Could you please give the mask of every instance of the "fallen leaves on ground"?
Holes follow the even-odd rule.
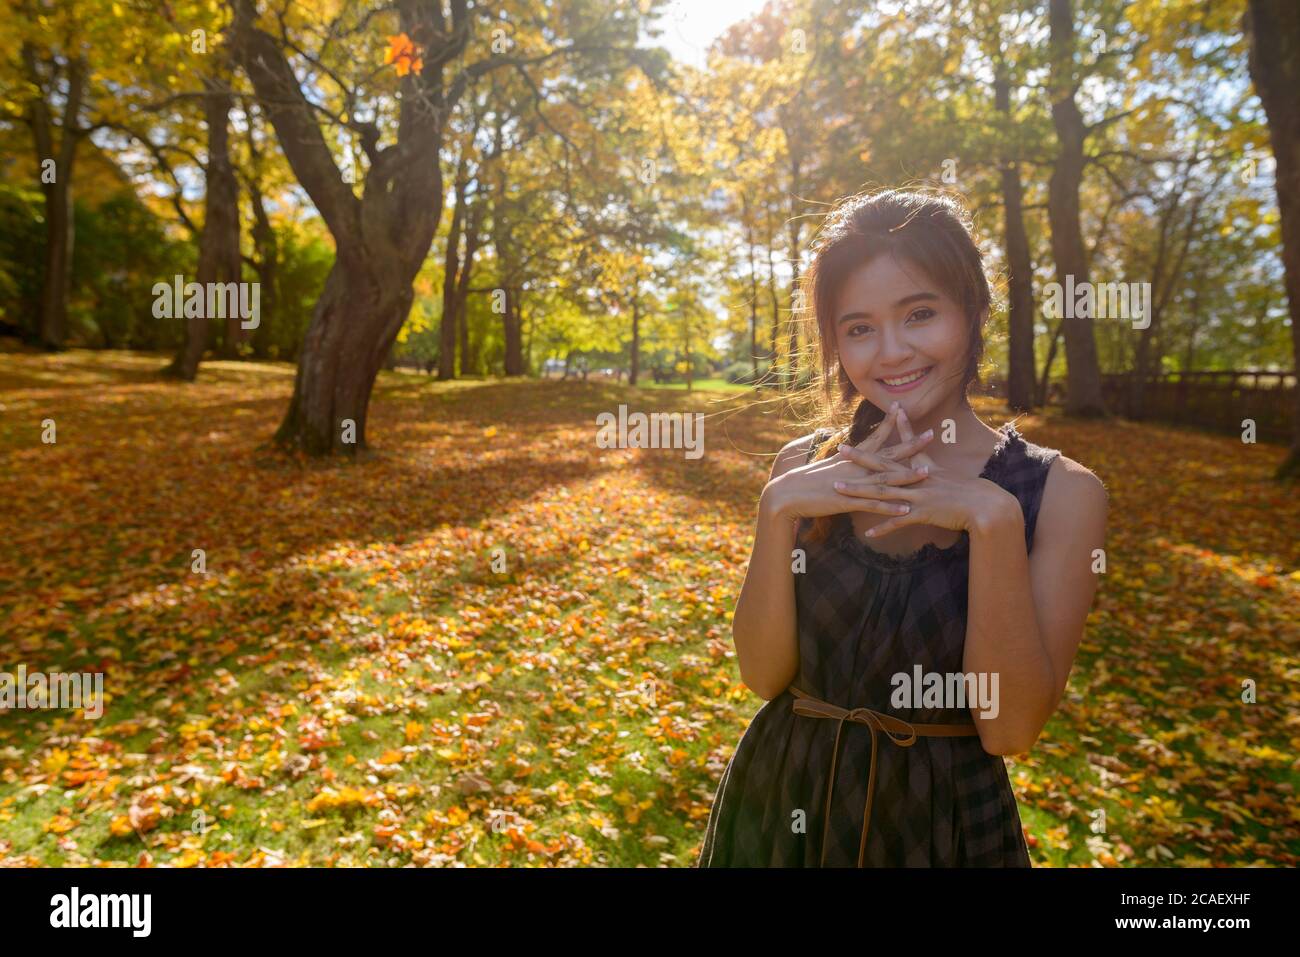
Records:
[[[109,700],[98,722],[74,711],[11,711],[0,722],[0,864],[117,866],[692,865],[720,773],[761,701],[740,684],[728,623],[750,549],[754,506],[775,450],[792,435],[745,401],[572,382],[434,382],[422,375],[384,374],[367,424],[373,449],[358,462],[307,463],[264,448],[290,395],[291,366],[211,362],[192,386],[157,379],[158,358],[74,351],[53,356],[0,355],[0,541],[0,668],[103,672]],[[1266,480],[1282,450],[1148,424],[1075,422],[1051,416],[1019,420],[1030,440],[1061,449],[1099,474],[1112,493],[1106,570],[1066,697],[1032,753],[1009,763],[1035,863],[1060,866],[1295,865],[1300,838],[1297,804],[1297,499]],[[619,406],[706,412],[706,457],[688,461],[680,451],[598,449],[595,414]],[[57,444],[40,443],[44,418],[56,419]],[[1255,682],[1257,702],[1242,703],[1243,681]],[[986,422],[1006,418],[986,404]]]

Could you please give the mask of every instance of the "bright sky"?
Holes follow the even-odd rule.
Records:
[[[678,60],[699,67],[705,66],[705,52],[709,44],[731,25],[761,10],[766,0],[673,0],[657,23],[663,34],[653,42],[667,49]]]

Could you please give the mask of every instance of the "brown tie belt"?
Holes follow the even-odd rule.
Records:
[[[828,779],[820,864],[824,868],[829,830],[831,804],[840,739],[845,720],[869,726],[871,733],[871,759],[857,867],[863,867],[867,842],[876,773],[877,732],[882,731],[896,744],[902,747],[911,747],[918,737],[972,736],[978,734],[975,724],[921,724],[911,723],[867,708],[845,709],[818,699],[791,685],[788,690],[794,695],[793,710],[796,714],[817,718],[826,718],[839,721]]]

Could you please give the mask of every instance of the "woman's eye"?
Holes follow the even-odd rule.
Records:
[[[933,317],[936,313],[930,308],[924,307],[915,311],[908,317],[909,321],[915,319],[919,321],[923,321]],[[855,338],[869,333],[872,327],[866,324],[858,324],[848,328],[847,336]]]

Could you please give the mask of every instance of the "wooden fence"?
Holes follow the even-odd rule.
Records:
[[[1103,397],[1108,410],[1139,419],[1196,426],[1219,432],[1241,434],[1243,420],[1254,419],[1258,441],[1289,443],[1296,406],[1296,373],[1259,370],[1216,371],[1150,374],[1146,376],[1140,405],[1134,406],[1135,378],[1134,373],[1102,374]]]
[[[1254,419],[1258,441],[1290,444],[1295,410],[1297,381],[1295,373],[1248,369],[1238,370],[1151,374],[1147,376],[1140,406],[1134,404],[1134,373],[1102,374],[1103,399],[1109,412],[1135,419],[1194,426],[1217,432],[1241,434],[1243,419]],[[1005,377],[990,378],[972,391],[976,394],[1005,399],[1007,392]],[[1064,380],[1052,380],[1047,404],[1056,405],[1064,402],[1066,396]]]

